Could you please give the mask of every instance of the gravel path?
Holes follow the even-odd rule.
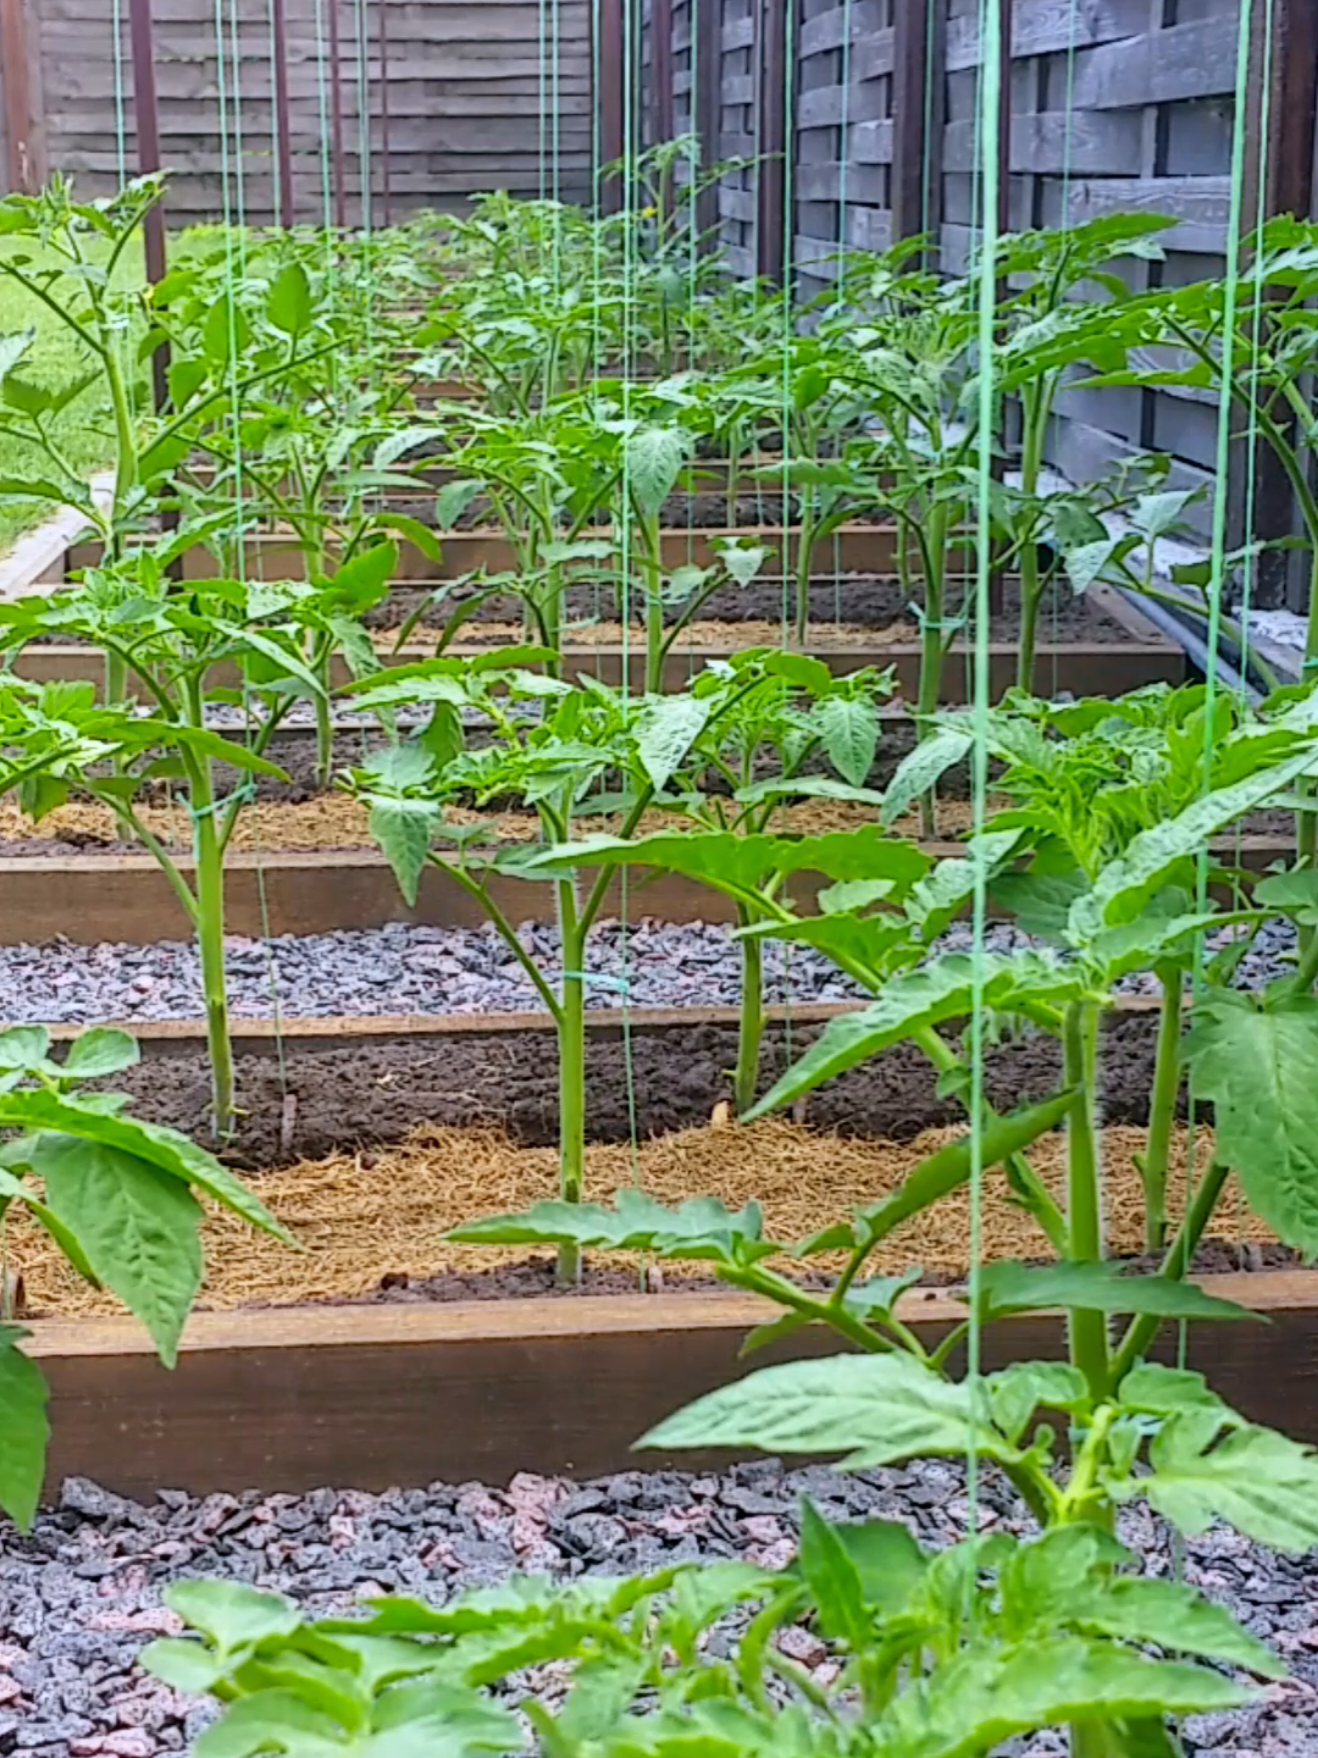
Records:
[[[232,936],[228,956],[231,1008],[236,1018],[269,1017],[276,1008],[287,1017],[466,1014],[533,1009],[540,1005],[534,987],[494,930],[423,927],[397,923],[375,930],[343,930],[321,935],[275,937],[268,943]],[[0,1018],[79,1025],[111,1019],[178,1020],[202,1017],[199,959],[193,943],[165,941],[143,946],[107,942],[86,946],[62,940],[0,948]],[[618,1007],[626,997],[636,1007],[736,1005],[740,997],[740,950],[728,927],[711,924],[669,924],[643,918],[624,931],[615,921],[601,924],[591,940],[589,1006]],[[812,948],[765,943],[766,998],[770,1003],[847,1001],[863,992]],[[1236,975],[1241,986],[1257,986],[1288,970],[1295,937],[1288,923],[1267,924]],[[519,932],[552,983],[559,975],[557,930],[548,924],[524,924]],[[1033,943],[1011,924],[991,924],[985,942],[990,951],[1008,952]],[[945,949],[970,947],[970,925],[959,922],[942,938]],[[1156,992],[1155,979],[1136,975],[1120,986],[1129,993]]]
[[[277,937],[269,943],[233,938],[228,959],[232,1013],[241,1018],[270,1016],[276,994],[280,1011],[289,1016],[481,1013],[536,1008],[539,1000],[528,978],[493,928],[447,929],[392,924],[378,930]],[[187,1019],[202,1015],[198,954],[191,943],[163,942],[145,945],[55,943],[0,948],[0,1017],[87,1024],[108,1018]],[[593,1007],[617,1007],[625,995],[636,1006],[736,1004],[740,996],[739,950],[727,928],[710,925],[675,926],[642,920],[624,935],[616,923],[602,924],[592,940],[588,1002]],[[825,959],[809,949],[793,949],[787,983],[783,947],[768,947],[765,959],[769,999],[805,1002],[852,999],[859,991]],[[558,976],[558,932],[550,926],[526,924],[520,933],[551,980]]]
[[[471,1484],[371,1495],[325,1489],[307,1496],[215,1495],[199,1500],[168,1491],[151,1507],[126,1502],[81,1479],[66,1482],[59,1505],[24,1539],[0,1525],[0,1753],[45,1758],[141,1758],[184,1750],[210,1713],[137,1671],[134,1658],[148,1640],[177,1627],[159,1600],[164,1585],[181,1577],[214,1574],[289,1593],[315,1612],[340,1612],[364,1595],[396,1589],[440,1603],[464,1587],[490,1584],[519,1569],[570,1578],[586,1573],[626,1574],[680,1561],[740,1556],[769,1567],[783,1567],[793,1555],[800,1498],[806,1493],[832,1518],[897,1517],[935,1545],[961,1537],[967,1516],[963,1471],[949,1462],[841,1476],[819,1466],[785,1473],[771,1460],[716,1475],[633,1472],[582,1485],[524,1476],[502,1492]],[[1227,1532],[1215,1530],[1187,1546],[1185,1574],[1278,1648],[1295,1676],[1248,1710],[1202,1719],[1191,1727],[1186,1753],[1225,1758],[1309,1758],[1318,1752],[1318,1553],[1298,1561],[1269,1556]],[[1140,1509],[1123,1516],[1122,1535],[1161,1574],[1174,1568],[1167,1533]],[[982,1522],[1015,1524],[1010,1493],[990,1479],[981,1485]],[[824,1661],[823,1647],[802,1631],[792,1654],[809,1667]],[[1060,1741],[1044,1736],[1029,1744],[1031,1758],[1061,1752]]]

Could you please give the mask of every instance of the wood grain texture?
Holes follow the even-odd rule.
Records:
[[[559,0],[557,41],[543,45],[556,61],[558,79],[541,77],[541,0],[389,0],[386,21],[377,2],[358,16],[340,0],[278,0],[281,54],[272,63],[269,0],[237,0],[235,29],[243,95],[244,190],[247,216],[256,225],[274,221],[277,194],[291,199],[299,219],[321,212],[321,90],[326,88],[337,210],[352,224],[360,220],[366,180],[379,218],[386,189],[401,212],[427,205],[464,203],[481,190],[506,184],[526,195],[538,186],[516,160],[537,164],[541,137],[553,127],[548,107],[587,123],[575,139],[562,132],[563,195],[584,198],[590,170],[589,116],[593,86],[590,0]],[[50,165],[76,172],[84,196],[108,195],[116,182],[114,60],[108,10],[96,0],[41,0],[35,55],[50,106],[42,112]],[[173,172],[170,210],[182,218],[220,218],[222,199],[219,76],[213,11],[204,0],[154,0],[155,68],[165,155]],[[277,127],[283,174],[275,176],[271,153],[271,106],[289,121],[287,153]],[[26,14],[34,0],[0,0],[0,21]],[[6,85],[19,76],[8,49],[1,57]],[[128,153],[136,151],[130,105]],[[510,157],[512,178],[504,179],[503,153]]]
[[[640,1464],[631,1447],[643,1430],[693,1398],[774,1359],[835,1352],[829,1335],[810,1331],[748,1365],[736,1353],[749,1328],[767,1315],[761,1302],[729,1293],[543,1299],[446,1305],[319,1308],[193,1315],[173,1374],[160,1368],[139,1328],[127,1321],[36,1322],[31,1346],[52,1384],[50,1484],[69,1474],[92,1476],[120,1493],[149,1497],[157,1490],[303,1492],[324,1484],[373,1490],[477,1479],[502,1484],[518,1471],[591,1476]],[[1296,1271],[1205,1278],[1207,1290],[1263,1312],[1271,1323],[1192,1328],[1189,1361],[1209,1372],[1214,1387],[1247,1416],[1318,1443],[1318,1277]],[[1064,1335],[1058,1314],[1039,1314],[990,1328],[985,1338],[986,1371],[1020,1358],[1060,1356]],[[907,1296],[902,1315],[927,1342],[943,1335],[962,1310],[949,1294]],[[708,1457],[684,1454],[670,1462],[646,1453],[644,1465],[701,1466]]]

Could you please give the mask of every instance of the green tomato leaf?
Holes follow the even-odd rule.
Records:
[[[1308,995],[1283,996],[1273,1007],[1258,1008],[1250,997],[1223,995],[1198,1006],[1185,1048],[1197,1094],[1214,1101],[1217,1154],[1237,1172],[1251,1207],[1283,1241],[1309,1256],[1318,1254],[1318,1019],[1318,999]]]
[[[820,730],[825,751],[830,761],[842,777],[856,787],[864,787],[874,763],[878,741],[879,719],[874,703],[862,697],[851,697],[835,694],[816,702],[810,719]]]
[[[271,324],[284,334],[294,338],[310,328],[314,313],[310,282],[305,269],[299,262],[291,262],[282,269],[271,285],[266,304],[266,315]]]
[[[865,1650],[870,1634],[871,1620],[867,1611],[860,1572],[835,1528],[826,1521],[808,1498],[802,1502],[798,1568],[815,1605],[819,1630],[826,1639],[845,1643],[854,1654]]]
[[[1318,1545],[1318,1460],[1310,1449],[1274,1431],[1246,1424],[1222,1435],[1220,1419],[1214,1412],[1189,1411],[1168,1420],[1149,1446],[1150,1473],[1107,1482],[1108,1491],[1122,1500],[1142,1497],[1187,1535],[1199,1534],[1220,1518],[1248,1537],[1279,1550],[1297,1553]]]
[[[178,1130],[125,1117],[110,1115],[76,1099],[43,1091],[21,1091],[0,1095],[0,1128],[61,1132],[121,1150],[189,1184],[195,1184],[222,1205],[252,1225],[291,1245],[295,1242],[253,1193],[213,1156]]]
[[[643,769],[656,791],[662,792],[685,760],[708,720],[713,706],[710,700],[683,694],[656,698],[647,702],[636,725],[636,741],[637,753]]]
[[[368,822],[369,832],[389,862],[408,906],[416,907],[420,882],[441,812],[433,801],[377,798],[372,799]]]
[[[0,1325],[0,1466],[0,1505],[22,1531],[29,1530],[35,1518],[44,1477],[46,1450],[50,1432],[46,1411],[48,1391],[44,1376],[18,1345],[27,1333],[14,1326]]]
[[[1014,1460],[1017,1451],[985,1423],[974,1421],[970,1387],[948,1381],[904,1353],[881,1356],[846,1356],[790,1363],[761,1370],[701,1398],[650,1430],[637,1445],[648,1448],[753,1447],[766,1452],[843,1454],[842,1468],[870,1468],[925,1454],[956,1455],[974,1444],[983,1457]]]
[[[878,999],[860,1011],[832,1019],[819,1037],[746,1117],[747,1122],[769,1114],[919,1031],[969,1014],[976,1002],[1005,1014],[1024,1013],[1042,998],[1063,999],[1079,982],[1076,974],[1040,954],[1028,952],[1010,956],[986,955],[978,965],[971,955],[953,952],[930,960],[926,965],[891,978]]]
[[[1058,1307],[1114,1313],[1147,1313],[1172,1318],[1261,1321],[1261,1315],[1235,1303],[1208,1294],[1194,1284],[1154,1275],[1125,1274],[1116,1262],[1080,1262],[1035,1266],[1005,1259],[983,1266],[979,1276],[985,1323],[1013,1313]]]
[[[1176,816],[1136,835],[1122,855],[1100,870],[1091,892],[1078,899],[1071,909],[1069,930],[1073,945],[1084,946],[1105,926],[1134,919],[1158,890],[1173,880],[1176,867],[1191,860],[1207,843],[1243,815],[1257,809],[1295,780],[1318,767],[1318,750],[1309,745],[1279,762],[1202,796]]]
[[[1071,1588],[1059,1608],[1066,1623],[1087,1634],[1103,1635],[1143,1645],[1155,1644],[1162,1648],[1238,1666],[1267,1678],[1285,1677],[1287,1669],[1274,1652],[1240,1626],[1225,1608],[1211,1603],[1187,1585],[1167,1580],[1118,1575]]]
[[[884,825],[891,825],[931,790],[944,773],[966,759],[973,747],[973,735],[957,727],[939,728],[918,743],[899,765],[886,791],[882,819]]]
[[[1012,1736],[1076,1719],[1162,1717],[1237,1706],[1249,1700],[1249,1692],[1216,1673],[1186,1663],[1149,1660],[1109,1642],[1055,1636],[1014,1644],[974,1643],[895,1698],[888,1710],[868,1727],[872,1749],[904,1758],[976,1758]]]
[[[179,1338],[201,1281],[200,1207],[185,1184],[122,1149],[57,1133],[41,1133],[32,1144],[30,1164],[44,1182],[49,1207],[77,1238],[98,1282],[115,1293],[148,1329],[166,1366],[174,1366]]]
[[[685,430],[671,426],[642,426],[628,435],[624,444],[624,467],[630,492],[643,517],[651,519],[657,515],[674,488],[692,449],[692,438]]]

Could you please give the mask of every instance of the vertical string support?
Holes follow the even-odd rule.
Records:
[[[974,599],[972,619],[972,822],[974,838],[982,835],[987,819],[990,682],[990,595],[993,557],[991,516],[994,462],[995,360],[997,305],[996,257],[999,228],[1000,140],[1003,56],[1003,0],[982,0],[980,15],[980,58],[977,129],[982,190],[983,233],[978,273],[978,357]],[[983,1223],[985,1056],[988,1042],[985,994],[988,911],[987,870],[983,860],[975,860],[972,908],[972,1001],[969,1041],[971,1059],[969,1279],[968,1300],[971,1316],[967,1342],[967,1379],[974,1402],[982,1398],[980,1326]],[[972,1422],[967,1458],[969,1531],[978,1531],[979,1461],[975,1441],[978,1425]]]

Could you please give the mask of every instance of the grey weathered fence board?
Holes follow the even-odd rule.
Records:
[[[460,205],[483,189],[502,187],[527,195],[538,189],[541,140],[552,135],[553,117],[541,117],[541,106],[557,104],[560,186],[568,200],[586,197],[591,165],[593,70],[590,0],[561,0],[552,14],[535,0],[388,0],[390,193],[400,208]],[[328,5],[339,5],[344,169],[351,221],[361,209],[363,94],[370,125],[373,212],[380,219],[383,188],[379,0],[358,8],[349,0],[286,0],[295,216],[310,221],[321,213],[321,91],[329,102]],[[23,0],[50,102],[43,115],[49,165],[74,172],[85,195],[106,194],[116,182],[120,162],[111,12],[108,0]],[[222,205],[219,66],[213,8],[208,0],[152,0],[162,146],[172,177],[169,207],[182,218],[219,217]],[[272,107],[268,0],[236,0],[243,131],[245,213],[256,224],[273,219],[270,128]],[[121,46],[128,98],[123,117],[128,165],[134,166],[136,149],[126,7],[122,7]],[[235,7],[225,0],[225,68],[232,162],[233,85],[228,27]],[[556,50],[556,74],[545,74],[544,49]]]

